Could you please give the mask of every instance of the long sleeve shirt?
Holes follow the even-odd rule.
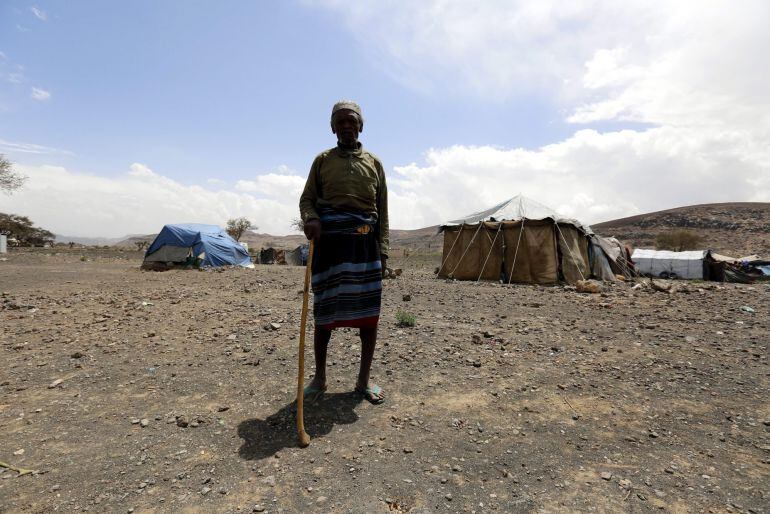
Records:
[[[381,161],[373,154],[363,149],[359,142],[358,149],[350,151],[337,146],[320,153],[313,161],[299,204],[301,217],[303,222],[319,218],[316,207],[329,207],[337,209],[352,209],[376,216],[378,231],[377,235],[381,254],[387,256],[389,247],[389,233],[386,178]]]

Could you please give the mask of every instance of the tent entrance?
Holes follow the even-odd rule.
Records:
[[[192,249],[189,247],[184,247],[169,245],[163,245],[157,250],[145,257],[145,262],[173,262],[175,263],[187,261],[192,255]]]

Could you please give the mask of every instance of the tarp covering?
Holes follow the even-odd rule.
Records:
[[[459,219],[448,221],[442,224],[442,228],[447,226],[467,224],[474,224],[483,221],[516,221],[524,219],[531,220],[540,220],[551,219],[557,222],[571,224],[580,227],[585,233],[592,233],[590,227],[582,224],[577,220],[564,216],[547,206],[520,194],[488,209],[467,215]]]
[[[302,266],[306,265],[309,252],[309,244],[302,244],[294,249],[285,251],[284,255],[286,264],[291,265]]]
[[[708,252],[703,250],[678,252],[641,249],[635,249],[632,258],[639,273],[655,277],[668,278],[699,279],[704,279],[704,260]]]
[[[251,266],[251,260],[248,253],[243,246],[236,241],[221,228],[215,225],[197,224],[169,224],[164,227],[147,250],[145,256],[145,262],[184,262],[188,256],[201,260],[200,265],[217,267],[230,265]]]

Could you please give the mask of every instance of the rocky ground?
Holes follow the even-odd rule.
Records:
[[[305,408],[306,427],[313,439],[308,449],[297,448],[293,408],[303,268],[258,266],[255,270],[141,272],[137,254],[54,255],[37,252],[9,254],[0,264],[0,462],[36,472],[27,474],[0,467],[0,512],[767,512],[770,508],[770,369],[768,361],[770,287],[766,285],[676,284],[672,293],[621,282],[600,294],[581,294],[570,288],[450,282],[431,278],[432,263],[405,262],[402,277],[386,281],[380,335],[373,376],[389,397],[380,407],[363,402],[352,393],[359,345],[353,331],[337,331],[330,350],[330,390],[322,400]],[[399,309],[415,315],[415,327],[395,326]]]

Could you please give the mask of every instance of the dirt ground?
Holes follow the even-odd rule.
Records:
[[[259,266],[254,270],[141,272],[138,254],[10,253],[0,263],[0,462],[37,471],[25,475],[0,467],[0,512],[769,512],[770,504],[770,369],[768,365],[770,286],[690,283],[669,294],[620,282],[601,294],[580,294],[570,288],[451,282],[432,278],[432,263],[406,264],[401,278],[385,281],[383,310],[372,378],[388,395],[384,405],[369,405],[352,394],[360,347],[354,331],[335,331],[329,354],[329,394],[305,408],[306,427],[313,439],[308,449],[297,448],[293,408],[303,267]],[[417,317],[414,328],[397,327],[396,312],[403,309]],[[313,374],[312,352],[308,350],[308,377]]]

